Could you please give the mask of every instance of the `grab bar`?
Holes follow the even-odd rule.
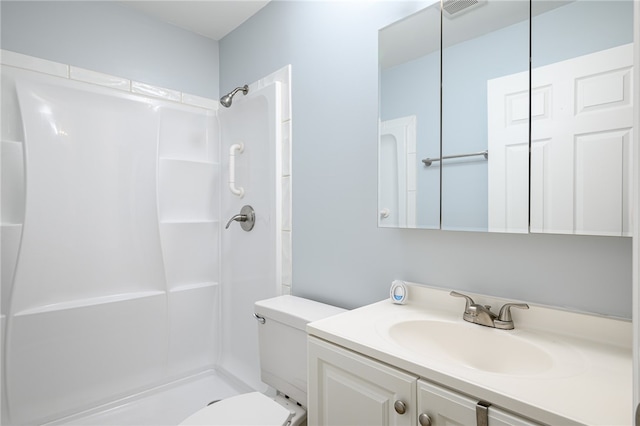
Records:
[[[229,155],[229,187],[231,192],[241,198],[244,196],[244,189],[241,187],[235,187],[235,162],[236,150],[240,155],[244,150],[244,146],[242,142],[238,144],[234,144],[230,146]]]
[[[463,154],[444,156],[440,158],[427,158],[422,160],[426,167],[431,166],[433,162],[436,162],[447,159],[459,158],[475,156],[484,156],[485,159],[488,159],[488,150],[485,150],[485,151]]]

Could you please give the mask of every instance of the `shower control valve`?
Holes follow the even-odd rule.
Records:
[[[255,222],[255,212],[253,208],[249,205],[242,206],[241,213],[235,215],[229,219],[224,229],[228,229],[232,222],[235,221],[240,222],[242,229],[248,232],[252,230],[254,226]]]

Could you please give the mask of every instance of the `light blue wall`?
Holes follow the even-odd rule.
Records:
[[[547,65],[563,60],[595,52],[624,44],[633,42],[633,0],[580,0],[534,17],[532,25],[532,67],[537,67]],[[570,22],[570,31],[567,31],[566,22]],[[534,16],[538,4],[534,2]]]
[[[220,41],[221,92],[247,82],[252,82],[287,64],[292,64],[293,142],[293,293],[347,307],[355,307],[387,297],[390,283],[395,278],[444,287],[490,294],[533,302],[631,318],[631,239],[608,237],[488,234],[484,233],[377,228],[377,127],[378,119],[377,30],[409,12],[407,4],[400,2],[308,2],[275,0],[239,28]]]
[[[0,2],[1,18],[1,48],[8,50],[55,61],[205,97],[218,98],[219,86],[218,42],[149,17],[115,2],[97,1],[4,1]]]
[[[485,151],[488,146],[487,80],[528,70],[529,62],[529,24],[528,20],[443,49],[443,104],[442,119],[443,156]],[[488,230],[488,163],[481,156],[468,159],[447,161],[443,167],[442,180],[442,225],[444,229]],[[445,41],[453,36],[445,19],[443,25],[443,37]],[[518,2],[517,6],[526,14],[529,6],[527,2]]]

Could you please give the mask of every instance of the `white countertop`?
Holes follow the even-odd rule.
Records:
[[[606,318],[530,305],[530,310],[512,310],[516,330],[498,330],[462,321],[465,300],[449,296],[449,291],[410,284],[408,302],[404,305],[396,305],[386,300],[311,323],[307,327],[308,333],[419,376],[537,421],[553,425],[586,424],[615,426],[632,424],[632,327],[630,321]],[[543,348],[553,346],[559,355],[552,369],[538,374],[510,375],[479,370],[441,355],[417,352],[400,344],[389,338],[389,330],[394,324],[414,320],[435,320],[461,324],[481,333],[510,333],[513,337]],[[508,301],[469,293],[476,303],[491,304],[496,307]],[[508,351],[495,351],[495,357],[509,357]],[[492,351],[491,347],[483,348],[475,347],[471,350]]]

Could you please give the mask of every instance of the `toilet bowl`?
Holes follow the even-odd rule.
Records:
[[[222,400],[203,408],[186,419],[179,425],[184,426],[246,426],[250,425],[281,426],[300,426],[306,419],[306,412],[302,407],[280,395],[271,398],[259,392],[251,392]]]
[[[179,426],[225,425],[298,426],[306,424],[306,415],[307,345],[306,323],[318,320],[343,312],[344,309],[289,295],[285,295],[261,301],[255,303],[254,315],[258,321],[261,380],[276,391],[275,396],[269,396],[259,392],[252,392],[221,400],[201,409],[184,420]]]

